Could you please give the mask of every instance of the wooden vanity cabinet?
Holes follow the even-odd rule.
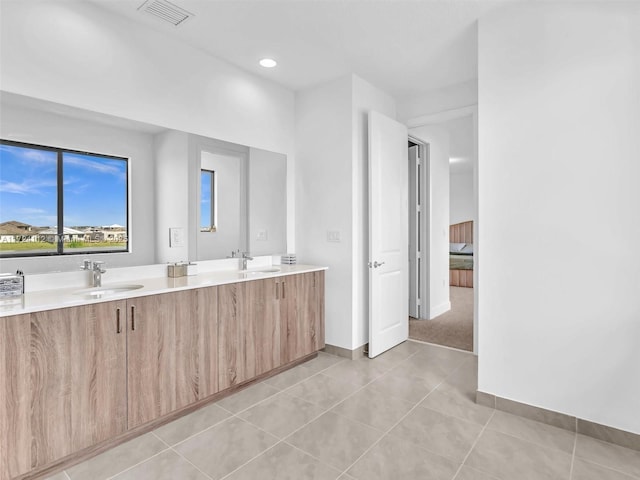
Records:
[[[150,422],[324,348],[324,271],[319,271],[194,289],[0,318],[0,480],[10,479],[51,464],[63,458],[115,438],[131,429]]]
[[[125,301],[93,304],[77,307],[30,313],[30,374],[31,468],[37,468],[58,459],[116,436],[127,430],[126,377],[126,334],[123,322]]]
[[[127,301],[128,362],[127,369],[128,397],[128,427],[132,428],[148,422],[214,394],[218,391],[217,360],[217,286],[135,298]]]

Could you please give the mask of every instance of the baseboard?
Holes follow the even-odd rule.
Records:
[[[640,435],[589,421],[565,414],[518,402],[477,390],[476,395],[476,403],[519,416],[557,427],[584,435],[627,448],[640,451]]]
[[[435,307],[430,309],[430,318],[428,319],[432,319],[450,310],[451,310],[451,305],[450,301],[448,301]]]
[[[327,344],[325,344],[324,352],[334,355],[353,360],[363,356],[363,350],[364,346],[359,347],[353,350]]]

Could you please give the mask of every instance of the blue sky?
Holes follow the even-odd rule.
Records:
[[[211,201],[210,203],[211,195],[211,172],[201,171],[201,200],[200,204],[201,210],[201,228],[207,228],[211,227]]]
[[[63,153],[64,191],[64,225],[69,227],[86,225],[97,226],[117,224],[126,226],[126,162],[108,158],[72,153]],[[0,144],[0,222],[15,220],[36,226],[56,226],[57,194],[56,185],[57,167],[56,152]]]

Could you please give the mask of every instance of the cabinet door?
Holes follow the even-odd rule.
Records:
[[[26,472],[31,469],[30,369],[30,314],[0,318],[0,479],[12,478]]]
[[[281,329],[286,323],[286,336],[282,333],[282,341],[284,345],[286,337],[286,348],[282,349],[287,363],[312,353],[324,347],[324,281],[323,272],[312,272],[284,277],[283,278],[281,301],[282,302]]]
[[[250,317],[251,305],[251,297],[254,293],[254,287],[255,281],[223,285],[219,287],[219,328],[218,332],[219,340],[219,386],[221,391],[256,376],[256,355],[254,323]]]
[[[128,424],[129,428],[145,423],[195,402],[217,391],[216,349],[217,345],[216,331],[217,295],[216,287],[212,287],[130,299],[127,303],[128,354],[128,401],[129,409]]]
[[[281,365],[280,332],[278,285],[273,279],[265,279],[220,286],[219,307],[219,340],[220,390],[225,389],[243,382]]]
[[[31,403],[32,453],[31,466],[35,468],[122,433],[126,430],[126,335],[123,322],[125,302],[107,302],[85,306],[31,313],[31,382],[32,396]],[[118,314],[122,323],[118,323]]]

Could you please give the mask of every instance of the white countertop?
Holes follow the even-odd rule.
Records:
[[[0,317],[68,307],[126,299],[183,290],[278,277],[315,271],[326,270],[327,267],[308,265],[273,265],[273,268],[278,268],[279,272],[257,273],[243,273],[237,270],[220,270],[203,272],[196,275],[170,278],[166,276],[139,279],[137,278],[125,281],[111,282],[103,281],[102,288],[117,287],[121,285],[142,285],[142,288],[103,296],[98,298],[76,293],[91,288],[87,286],[81,287],[77,286],[28,292],[19,297],[0,299]]]

